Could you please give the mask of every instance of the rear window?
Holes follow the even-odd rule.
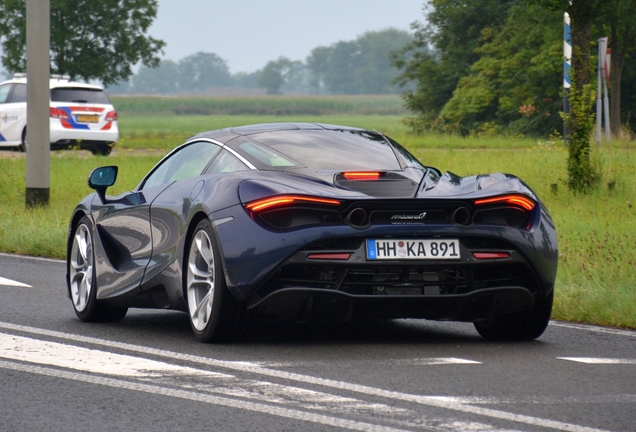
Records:
[[[300,130],[296,131],[267,132],[250,136],[269,147],[308,168],[318,170],[397,170],[402,169],[391,147],[381,135],[366,132],[347,130]]]
[[[51,102],[66,102],[83,103],[104,104],[108,104],[110,103],[104,91],[95,89],[77,88],[55,88],[51,90]]]

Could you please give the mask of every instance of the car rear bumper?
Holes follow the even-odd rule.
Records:
[[[480,289],[466,294],[418,296],[401,296],[355,295],[332,290],[305,288],[287,288],[276,291],[261,299],[253,299],[247,305],[248,309],[270,319],[304,322],[314,320],[354,321],[380,319],[415,318],[437,320],[446,320],[472,322],[490,319],[494,315],[522,312],[531,309],[534,305],[536,296],[545,295],[540,293],[531,294],[527,288],[515,286]]]

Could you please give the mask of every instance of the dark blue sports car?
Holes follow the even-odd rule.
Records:
[[[462,177],[424,165],[393,139],[377,132],[333,125],[288,123],[245,126],[201,133],[171,152],[150,171],[134,190],[112,198],[105,191],[116,182],[117,167],[101,167],[90,173],[89,186],[97,191],[78,204],[71,218],[68,241],[68,291],[78,318],[85,321],[119,321],[130,307],[177,309],[188,313],[196,337],[204,342],[232,339],[248,315],[273,320],[311,321],[416,318],[473,322],[479,334],[488,339],[534,339],[544,332],[551,314],[558,255],[555,228],[547,208],[524,182],[512,175],[501,173]]]

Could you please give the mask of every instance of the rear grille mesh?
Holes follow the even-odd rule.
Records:
[[[312,225],[341,223],[342,219],[338,212],[319,209],[291,208],[281,209],[264,212],[259,215],[262,220],[268,225],[274,228],[283,229]]]

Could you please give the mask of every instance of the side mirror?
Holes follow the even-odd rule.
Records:
[[[106,166],[94,169],[89,175],[88,180],[88,186],[96,191],[104,204],[105,202],[105,193],[107,188],[115,184],[118,172],[118,166]]]

